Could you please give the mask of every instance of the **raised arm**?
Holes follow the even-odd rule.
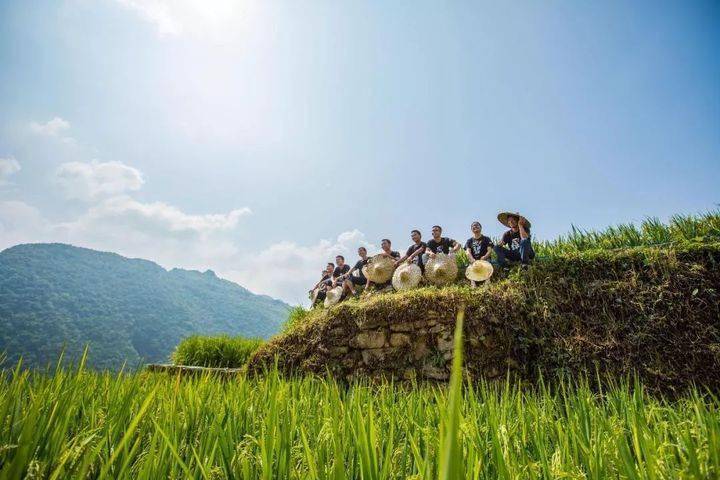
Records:
[[[524,224],[525,220],[524,217],[520,216],[518,220],[518,227],[521,239],[525,239],[529,237],[529,234],[525,228]]]

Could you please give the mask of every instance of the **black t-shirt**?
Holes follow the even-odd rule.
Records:
[[[453,246],[455,241],[446,237],[441,237],[440,241],[436,241],[433,239],[427,242],[427,249],[434,253],[443,253],[448,254]]]
[[[511,230],[506,231],[502,238],[502,245],[509,245],[511,250],[517,250],[520,248],[520,244],[521,238],[519,230],[515,231]],[[529,237],[530,234],[529,229],[526,229]]]
[[[472,253],[472,257],[474,260],[478,260],[482,258],[487,253],[489,248],[492,246],[492,242],[489,237],[483,235],[478,239],[472,237],[467,240],[465,244],[465,249],[470,249]]]
[[[427,248],[427,244],[425,242],[421,242],[418,244],[412,244],[407,250],[406,255],[408,257],[418,250]],[[414,257],[413,262],[414,263],[420,266],[422,265],[422,254],[418,254],[418,255]]]
[[[399,259],[401,256],[399,252],[397,251],[391,251],[390,254],[392,258]]]
[[[354,273],[354,275],[360,278],[364,279],[365,277],[362,271],[362,268],[368,264],[369,258],[364,259],[366,260],[361,259],[357,261],[354,267],[354,268],[357,273]]]
[[[345,264],[341,267],[336,267],[333,273],[333,279],[336,279],[350,270],[350,266],[347,264]]]

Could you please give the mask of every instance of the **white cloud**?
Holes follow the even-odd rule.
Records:
[[[19,163],[15,158],[11,156],[12,157],[0,158],[0,185],[6,184],[9,177],[22,169]]]
[[[140,171],[121,162],[106,162],[102,163],[95,161],[89,163],[81,162],[70,162],[60,165],[56,172],[56,180],[68,198],[74,198],[84,200],[91,200],[102,196],[115,195],[140,189],[144,182],[142,175]]]
[[[30,122],[30,129],[33,133],[44,136],[57,138],[64,143],[73,146],[77,145],[77,141],[73,138],[63,134],[70,129],[71,125],[67,120],[57,116],[52,119],[44,123],[34,122]]]
[[[21,201],[11,200],[13,201],[0,201],[0,249],[22,243],[35,242],[42,241],[48,232],[48,223],[36,208]]]
[[[243,16],[240,2],[236,0],[116,0],[119,4],[134,11],[142,18],[155,26],[159,35],[166,37],[183,35],[187,34],[196,37],[219,42],[226,41],[237,35]]]
[[[92,207],[74,223],[65,225],[75,229],[89,232],[95,229],[103,229],[110,228],[114,230],[150,234],[176,236],[185,238],[189,235],[206,236],[213,233],[227,231],[234,229],[242,217],[251,214],[250,209],[246,207],[221,214],[210,214],[194,215],[185,213],[173,206],[161,202],[143,203],[126,196],[120,196],[107,199]]]
[[[307,292],[311,286],[319,280],[321,271],[327,262],[335,262],[335,255],[343,255],[348,263],[353,264],[356,259],[358,246],[365,246],[371,253],[378,248],[367,241],[364,234],[357,230],[340,233],[336,240],[322,240],[314,245],[304,246],[291,242],[280,242],[236,261],[237,269],[232,270],[217,268],[218,273],[240,284],[253,291],[263,293],[280,298],[290,303],[307,302]]]

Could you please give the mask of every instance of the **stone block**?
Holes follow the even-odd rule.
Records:
[[[409,332],[413,330],[414,330],[414,328],[413,323],[407,322],[403,322],[405,323],[391,323],[390,325],[390,329],[391,331],[400,332]]]
[[[389,342],[391,346],[396,347],[406,346],[411,344],[411,338],[408,334],[402,333],[392,333],[390,336],[390,340]]]
[[[366,349],[361,352],[364,365],[384,364],[392,354],[393,355],[397,350],[394,348],[377,348],[373,349]]]
[[[330,348],[330,355],[335,357],[344,355],[344,354],[348,353],[349,349],[347,346],[339,346],[335,347]]]
[[[439,351],[444,352],[448,351],[452,351],[454,347],[454,342],[453,335],[449,332],[445,331],[437,337],[437,346]]]
[[[384,347],[386,340],[386,334],[384,330],[372,330],[370,331],[363,331],[357,334],[357,335],[353,340],[353,345],[361,349],[372,349]]]
[[[413,356],[416,361],[425,358],[430,352],[429,348],[426,341],[426,337],[417,337],[413,345]]]
[[[427,364],[422,367],[422,375],[427,378],[435,380],[445,380],[449,379],[449,374],[445,368],[437,367]]]
[[[438,324],[440,325],[436,325],[429,329],[429,332],[432,333],[438,333],[444,331],[449,331],[447,326],[446,325]]]

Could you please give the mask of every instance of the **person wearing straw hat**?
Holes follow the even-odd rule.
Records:
[[[442,237],[442,227],[436,225],[432,227],[432,234],[433,238],[427,242],[426,247],[425,254],[423,254],[422,259],[423,264],[427,265],[428,261],[440,253],[449,254],[457,252],[460,248],[459,243],[452,239],[446,237]]]
[[[414,264],[418,266],[422,273],[423,267],[422,256],[425,252],[427,244],[421,240],[422,236],[419,230],[416,229],[411,231],[411,238],[413,243],[407,250],[405,255],[396,262],[396,266],[397,266],[406,261],[411,264]]]
[[[349,293],[354,296],[357,295],[355,288],[357,286],[365,286],[367,283],[367,279],[364,274],[362,269],[366,266],[369,260],[367,253],[367,249],[362,246],[358,248],[358,254],[360,258],[353,267],[347,274],[344,284],[345,293]]]
[[[393,261],[393,263],[400,258],[400,253],[391,249],[391,241],[388,239],[382,239],[381,244],[382,252],[375,257],[383,257]],[[368,279],[366,285],[366,291],[368,291],[371,287],[378,291],[386,288],[391,285],[391,275],[385,282],[375,282],[371,279],[371,275],[366,276]]]
[[[472,236],[466,242],[464,247],[469,259],[473,262],[476,261],[488,261],[493,251],[493,244],[490,238],[482,234],[482,226],[479,221],[474,221],[471,225]],[[471,279],[471,286],[476,287],[476,281]]]
[[[506,212],[501,212],[497,217],[500,223],[510,228],[503,236],[500,245],[496,245],[494,248],[499,266],[505,266],[508,260],[518,262],[520,262],[522,267],[526,268],[535,256],[532,246],[530,230],[531,226],[530,222],[524,217],[518,213]]]
[[[314,306],[325,299],[327,289],[332,285],[332,276],[335,266],[332,262],[327,264],[326,269],[322,273],[321,279],[316,284],[310,291],[311,306]]]

